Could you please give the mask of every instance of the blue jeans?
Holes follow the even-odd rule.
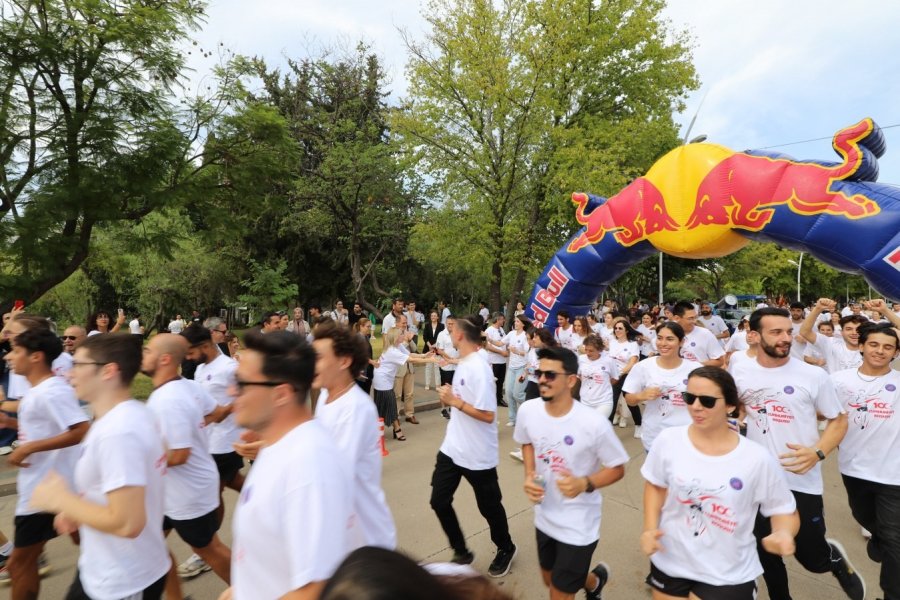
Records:
[[[504,386],[504,390],[505,398],[509,407],[508,416],[509,421],[515,423],[518,405],[525,401],[525,389],[527,381],[519,382],[519,377],[525,374],[525,366],[515,368],[507,368]]]

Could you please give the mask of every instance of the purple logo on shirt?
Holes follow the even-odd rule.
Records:
[[[736,477],[730,479],[729,484],[732,488],[739,491],[743,488],[743,484],[742,480]]]
[[[896,386],[893,384],[888,384],[886,385],[885,386],[885,390],[892,392],[896,390]]]
[[[464,379],[460,379],[460,386],[464,386],[465,384],[465,383]]]
[[[683,382],[684,385],[687,385],[688,381],[688,379],[684,379]]]
[[[243,488],[240,495],[240,499],[242,504],[246,504],[250,499],[252,486],[248,486]]]
[[[793,394],[795,390],[794,389],[792,386],[787,386],[784,388],[784,392],[787,394]]]
[[[208,374],[206,379],[208,380],[206,381],[210,381],[211,379],[211,374]]]
[[[694,347],[692,346],[696,346],[696,342],[691,342],[691,346]]]
[[[574,444],[574,440],[571,435],[566,435],[563,440],[565,444],[570,446]]]

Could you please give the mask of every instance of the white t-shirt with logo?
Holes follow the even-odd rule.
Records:
[[[762,444],[776,458],[789,450],[788,443],[815,448],[819,440],[817,413],[828,419],[836,418],[843,411],[828,375],[822,369],[791,358],[784,366],[770,368],[763,367],[756,361],[743,361],[732,370],[742,402],[746,408],[747,438]],[[819,495],[823,493],[821,464],[817,464],[805,474],[797,474],[785,471],[789,487],[798,492]]]
[[[105,506],[109,503],[106,494],[125,487],[143,487],[146,523],[140,534],[133,539],[102,532],[85,525],[80,526],[80,553],[78,561],[79,576],[86,593],[97,600],[118,600],[140,592],[167,574],[171,564],[162,529],[164,510],[164,480],[166,476],[166,453],[161,433],[154,415],[142,402],[129,400],[119,404],[93,423],[82,443],[82,452],[75,469],[75,490],[87,501]]]
[[[353,522],[353,480],[339,456],[340,451],[323,425],[314,419],[297,426],[272,445],[264,447],[250,470],[239,497],[233,520],[233,537],[231,579],[234,600],[275,599],[315,581],[328,580],[346,555],[356,548],[349,537]]]
[[[698,451],[689,438],[687,425],[661,431],[640,471],[650,484],[668,489],[658,528],[663,534],[659,541],[663,549],[651,555],[651,562],[668,576],[699,581],[715,586],[736,585],[756,579],[764,571],[759,561],[753,529],[758,511],[767,517],[792,513],[796,507],[794,498],[785,481],[782,468],[761,446],[736,434],[739,443],[734,450],[722,456],[711,456]]]
[[[315,416],[330,434],[339,451],[339,456],[345,460],[345,471],[353,478],[353,505],[356,518],[352,535],[359,539],[360,545],[375,546],[393,550],[397,544],[396,528],[381,485],[382,477],[382,461],[379,423],[374,401],[358,386],[354,384],[351,389],[334,401],[328,403],[329,395],[327,390],[322,389],[316,407]]]
[[[799,331],[804,321],[797,323],[792,320],[792,337],[793,337],[790,354],[792,357],[802,361],[806,349],[808,344],[803,338],[799,336]]]
[[[827,371],[831,373],[836,373],[845,369],[856,368],[863,364],[862,355],[860,349],[852,350],[848,348],[841,335],[836,333],[833,337],[829,337],[816,333],[816,340],[813,345],[818,352],[825,358]]]
[[[713,359],[721,358],[724,354],[724,350],[715,337],[710,331],[704,328],[695,326],[691,333],[686,333],[682,347],[681,352],[682,357],[686,359],[701,363]]]
[[[651,357],[636,364],[631,371],[622,388],[623,392],[631,394],[638,393],[649,387],[659,387],[662,393],[655,398],[646,402],[643,418],[641,439],[645,449],[649,450],[658,434],[664,429],[676,426],[689,425],[692,420],[681,395],[686,389],[688,376],[692,370],[703,366],[698,362],[682,359],[680,366],[674,369],[665,369],[659,366],[657,357]]]
[[[199,386],[179,378],[166,383],[152,392],[147,401],[147,405],[157,417],[168,450],[191,449],[186,463],[168,468],[165,489],[165,515],[174,520],[188,520],[203,516],[217,508],[219,504],[219,476],[217,468],[209,452],[208,441],[201,401],[197,397]]]
[[[572,345],[573,341],[572,338],[574,334],[574,327],[570,324],[568,328],[564,330],[562,327],[558,327],[553,335],[560,346],[576,352],[578,347],[573,348]]]
[[[453,407],[444,439],[439,451],[451,458],[456,465],[471,470],[483,470],[495,468],[499,461],[496,391],[493,373],[489,364],[474,352],[460,361],[454,374],[452,386],[454,396],[458,397],[476,409],[495,413],[495,417],[489,424],[474,418]]]
[[[581,403],[592,408],[607,404],[611,406],[613,401],[612,379],[618,379],[619,373],[617,363],[607,353],[603,353],[598,359],[593,361],[583,354],[578,356],[578,376],[581,382],[579,395]]]
[[[445,329],[438,334],[436,339],[435,346],[441,350],[443,356],[451,359],[458,357],[458,352],[454,347],[450,333]],[[454,364],[450,363],[445,366],[441,366],[440,369],[446,371],[453,371],[457,368]]]
[[[508,366],[511,369],[520,369],[526,366],[527,360],[527,353],[529,346],[527,336],[524,332],[517,332],[514,330],[506,334],[502,341],[508,350],[513,349],[524,354],[519,354],[510,352]]]
[[[848,415],[848,430],[839,447],[839,468],[841,473],[856,478],[888,485],[900,485],[900,463],[895,459],[900,449],[900,416],[897,412],[900,407],[900,372],[893,370],[881,377],[861,376],[854,367],[831,375],[839,401]]]
[[[621,342],[613,338],[608,340],[608,351],[611,358],[616,362],[619,373],[621,374],[623,370],[632,357],[639,357],[640,350],[637,342],[629,341]]]
[[[195,372],[194,381],[202,387],[214,400],[216,405],[225,406],[230,406],[234,399],[229,392],[230,387],[235,383],[236,377],[237,361],[223,354],[221,354],[210,363],[198,365]],[[234,452],[233,444],[238,441],[243,430],[235,422],[233,413],[229,415],[219,423],[212,423],[207,426],[210,454],[225,454]]]
[[[722,318],[717,315],[711,315],[708,319],[699,314],[697,317],[697,322],[710,331],[717,339],[717,341],[724,349],[727,339],[718,338],[717,336],[728,330],[728,327]]]
[[[649,356],[655,352],[655,342],[657,335],[655,331],[643,324],[638,325],[637,330],[643,336],[644,342],[640,344],[640,351],[643,356]]]
[[[72,387],[60,377],[50,376],[26,392],[20,403],[18,413],[18,441],[24,443],[56,437],[68,431],[70,427],[87,421],[84,411],[80,407]],[[34,487],[52,470],[58,472],[71,487],[73,481],[75,465],[81,453],[80,445],[33,453],[26,459],[30,466],[17,470],[17,501],[15,511],[16,516],[35,514],[42,511],[30,507],[30,502]]]
[[[591,475],[604,467],[612,468],[628,463],[629,457],[614,431],[607,417],[575,401],[570,411],[560,418],[548,415],[545,402],[532,401],[521,405],[517,413],[514,440],[521,444],[531,444],[534,448],[536,475],[543,477],[546,484],[544,497],[541,503],[534,506],[536,528],[557,541],[572,545],[585,546],[598,540],[601,516],[602,496],[599,490],[589,493],[583,493],[573,498],[566,498],[557,488],[557,478],[567,473],[579,477]]]
[[[383,352],[378,360],[379,365],[374,369],[373,380],[373,388],[378,391],[386,391],[394,389],[394,380],[400,368],[406,364],[409,358],[409,353],[402,350],[401,347],[394,345]]]
[[[527,357],[526,369],[527,381],[537,384],[538,382],[535,372],[539,367],[539,360],[537,356],[537,350],[533,347],[529,349]]]
[[[725,345],[725,352],[736,352],[748,349],[749,345],[747,341],[747,330],[742,330],[734,333],[727,341]]]
[[[31,387],[26,377],[10,370],[6,393],[7,399],[22,399]],[[66,377],[72,366],[73,359],[72,355],[66,352],[62,352],[51,364],[51,369],[52,373],[60,378],[62,382],[68,385]]]
[[[485,332],[486,338],[494,345],[505,349],[504,338],[504,333],[499,327],[489,326]],[[488,360],[492,365],[497,364],[505,364],[507,361],[507,357],[486,348]]]

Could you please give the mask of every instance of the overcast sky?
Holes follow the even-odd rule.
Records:
[[[710,141],[736,149],[760,148],[815,138],[829,139],[777,148],[797,158],[837,159],[830,146],[830,136],[838,129],[871,115],[882,127],[900,124],[900,43],[900,2],[861,0],[852,3],[831,1],[719,0],[712,2],[672,0],[665,12],[675,29],[688,29],[695,39],[694,62],[703,86],[690,97],[686,112],[678,118],[684,129],[696,112],[698,118],[690,135],[707,134]],[[391,77],[392,97],[402,97],[406,90],[404,67],[407,57],[397,28],[403,28],[421,39],[425,26],[417,0],[210,0],[207,25],[195,36],[200,46],[208,50],[223,44],[238,53],[261,56],[273,64],[287,56],[304,58],[324,45],[352,45],[361,38],[369,41],[383,58]],[[900,184],[900,127],[886,129],[888,152],[881,160],[881,182]],[[201,62],[194,51],[192,65],[205,72],[213,59]]]

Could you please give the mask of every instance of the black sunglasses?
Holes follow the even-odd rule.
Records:
[[[276,387],[280,385],[288,384],[288,382],[280,381],[251,381],[235,380],[234,384],[239,394],[243,394],[246,387],[251,386],[272,387]]]
[[[534,372],[535,377],[539,380],[543,377],[549,382],[554,381],[558,376],[563,375],[568,375],[564,372],[548,371],[537,369]]]
[[[60,339],[65,341],[66,340],[74,340],[78,339],[78,336],[73,336],[63,335],[59,337],[61,338]]]
[[[687,405],[693,405],[695,401],[699,400],[701,404],[704,408],[711,409],[715,406],[720,397],[704,395],[696,395],[686,391],[682,393],[682,398]]]

